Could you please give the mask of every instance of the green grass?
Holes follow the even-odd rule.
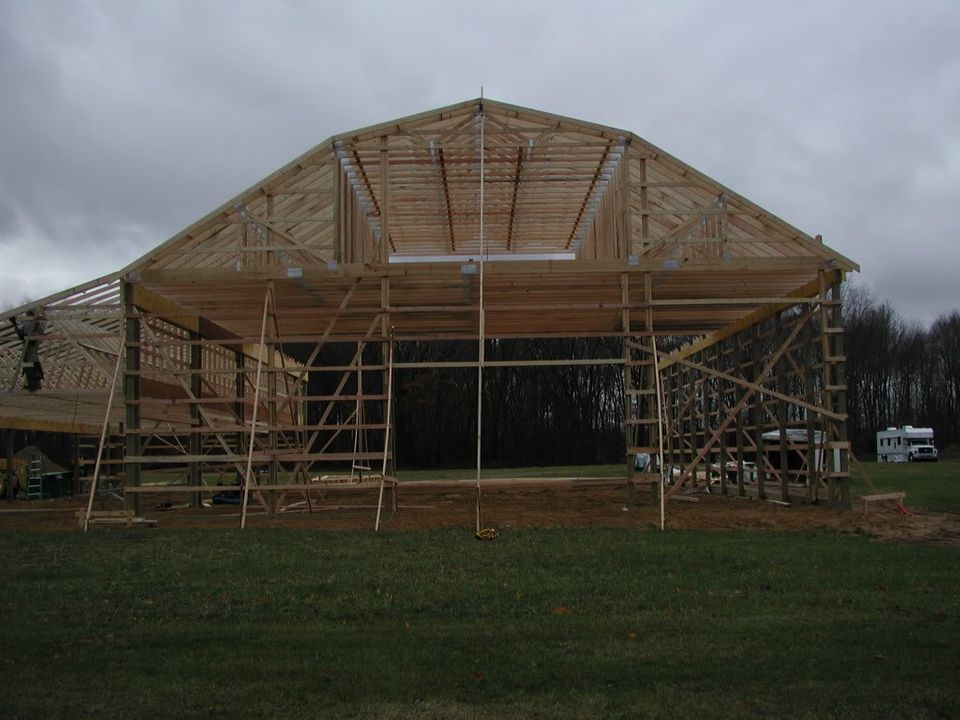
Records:
[[[876,488],[877,493],[902,491],[906,492],[906,505],[935,511],[950,512],[960,512],[960,461],[943,461],[936,463],[886,463],[864,462],[863,466]],[[861,477],[854,465],[852,472],[851,490],[858,495],[874,492]]]
[[[795,533],[572,530],[511,531],[489,544],[458,530],[384,534],[260,528],[242,531],[103,530],[87,533],[0,533],[3,586],[0,602],[0,718],[509,717],[954,717],[960,714],[960,586],[960,547],[876,543],[857,537]]]

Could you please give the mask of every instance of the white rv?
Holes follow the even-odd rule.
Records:
[[[932,428],[915,427],[907,425],[900,428],[890,427],[877,433],[877,461],[882,463],[928,461],[938,461],[938,452],[934,444],[934,434]]]

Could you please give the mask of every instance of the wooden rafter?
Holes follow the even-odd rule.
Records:
[[[455,223],[450,196],[450,193],[443,147],[438,149],[438,155],[444,199],[446,206],[448,230],[449,230],[450,252],[452,253],[456,252]]]
[[[580,206],[564,247],[565,251],[569,249],[576,235],[600,177],[610,151],[611,146],[609,143],[604,149],[601,158],[591,179],[589,186]]]
[[[509,253],[513,248],[511,246],[513,238],[517,205],[517,199],[520,187],[520,182],[523,166],[523,161],[524,149],[521,145],[517,150],[516,165],[513,188],[506,243],[506,249]]]

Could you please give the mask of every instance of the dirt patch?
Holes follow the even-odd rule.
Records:
[[[666,527],[672,529],[738,529],[839,532],[864,535],[884,541],[960,544],[960,515],[911,509],[911,514],[905,516],[892,507],[871,509],[868,513],[809,505],[782,506],[765,501],[714,495],[699,495],[696,502],[672,501],[667,506]],[[594,527],[659,528],[659,504],[648,492],[630,493],[622,488],[533,489],[485,490],[481,498],[483,525],[497,528]],[[382,526],[386,530],[417,530],[448,527],[474,528],[477,497],[473,489],[458,490],[399,492],[397,513],[384,513]],[[286,512],[268,516],[252,501],[248,527],[306,527],[320,529],[373,529],[376,512],[376,491],[351,493],[337,493],[336,497],[316,498],[312,512]],[[75,512],[86,507],[81,501],[62,497],[56,500],[0,502],[0,528],[46,530],[78,528]],[[182,503],[183,496],[157,496],[144,496],[141,515],[158,519],[160,528],[211,527],[239,527],[239,506],[219,506],[161,511],[157,507],[164,502]],[[118,509],[120,502],[113,502],[102,509]]]

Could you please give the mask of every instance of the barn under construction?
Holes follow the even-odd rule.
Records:
[[[623,367],[625,482],[662,485],[666,500],[709,482],[723,493],[849,504],[845,369],[840,286],[856,263],[630,132],[485,99],[477,99],[331,137],[118,272],[9,311],[0,328],[0,428],[71,434],[89,449],[90,473],[136,508],[145,493],[181,493],[192,502],[242,487],[244,513],[249,501],[266,512],[309,499],[324,479],[339,476],[389,489],[403,448],[394,447],[394,371],[426,364],[394,362],[397,343],[474,341],[475,360],[433,364],[485,371],[484,344],[503,338],[614,337],[620,352],[611,357],[512,361],[514,366],[559,363],[610,365]],[[631,459],[638,455],[655,459],[638,473]],[[318,393],[315,377],[329,378]]]

